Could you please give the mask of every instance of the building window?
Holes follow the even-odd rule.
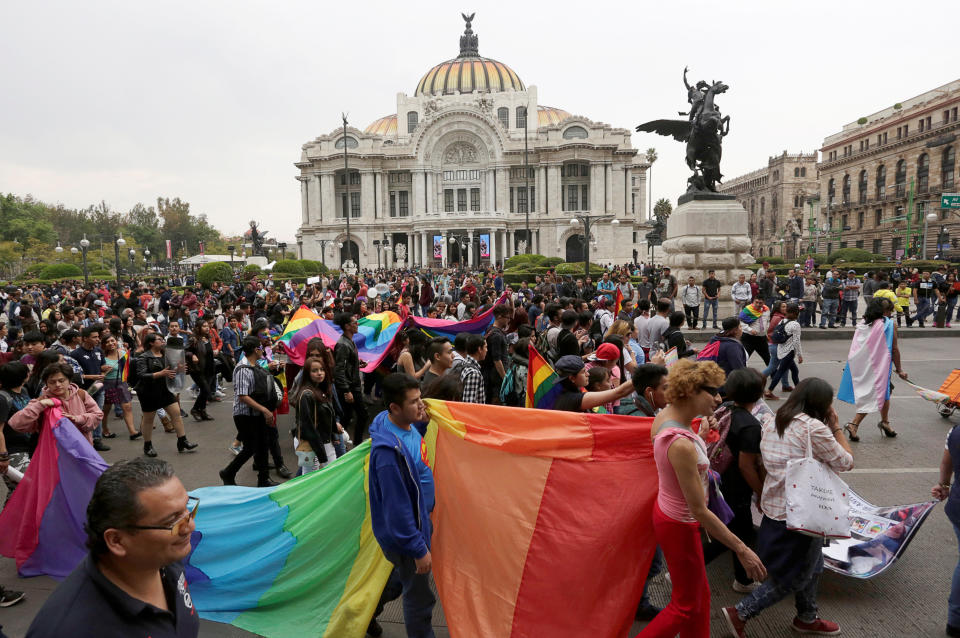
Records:
[[[589,134],[587,130],[580,126],[571,126],[563,131],[562,137],[565,139],[584,139],[588,138]]]
[[[470,197],[471,211],[475,211],[475,212],[480,210],[480,188],[470,188]]]
[[[920,118],[918,124],[919,128],[919,132],[924,132],[925,128],[925,122],[924,118]]]
[[[581,210],[587,211],[590,210],[588,185],[584,184],[581,187]]]
[[[467,189],[457,189],[457,211],[467,211]]]
[[[864,227],[865,219],[865,213],[863,212],[859,212],[858,215],[858,229],[862,229]]]
[[[906,196],[906,161],[902,159],[897,162],[895,175],[896,191],[896,197],[901,198]]]
[[[851,182],[849,174],[844,175],[842,185],[842,204],[849,204],[850,202]]]
[[[859,177],[858,184],[858,200],[859,204],[866,204],[867,200],[868,179],[866,170],[862,170]]]
[[[828,205],[833,205],[835,198],[835,179],[831,177],[828,183]]]
[[[444,189],[444,212],[452,212],[454,209],[454,193],[453,189]]]
[[[841,241],[840,244],[840,248],[843,249],[848,247],[848,242],[844,241]]]
[[[408,184],[412,184],[412,174],[409,172],[390,172],[388,176],[388,181],[390,185]]]
[[[522,106],[517,106],[515,112],[515,119],[517,128],[524,128],[527,126],[526,119],[526,107]]]
[[[864,240],[856,240],[855,245],[856,248],[862,249],[864,245]]]
[[[902,244],[902,238],[895,236],[891,238],[891,252],[895,258],[897,255],[897,251],[901,250]]]
[[[763,216],[765,215],[765,198],[761,196],[760,203],[760,215]]]
[[[841,216],[841,228],[845,231],[850,229],[848,223],[848,215],[845,214]]]
[[[512,167],[510,170],[510,178],[513,179],[521,180],[525,179],[524,169],[521,165],[521,167]],[[526,171],[527,175],[525,175],[531,179],[535,179],[535,167],[531,166],[528,166]]]
[[[942,190],[952,189],[954,185],[955,151],[953,146],[949,146],[942,152],[941,168],[942,176],[941,174]]]
[[[800,173],[800,171],[799,167],[795,167],[794,170],[794,178],[799,177]]]
[[[360,193],[354,192],[350,194],[350,214],[351,218],[360,218]]]
[[[885,191],[886,173],[885,166],[881,165],[876,169],[876,197],[879,201],[885,199]]]
[[[879,228],[881,226],[882,222],[883,210],[881,209],[876,209],[875,212],[875,227]]]
[[[397,213],[396,206],[396,201],[397,199],[395,191],[390,191],[389,196],[389,217],[396,217]]]
[[[794,208],[800,207],[799,206],[799,197],[800,196],[796,195],[794,197],[794,205],[793,203]]]
[[[409,216],[409,191],[399,191],[399,217],[405,217]]]
[[[926,153],[922,153],[918,159],[917,164],[917,184],[919,193],[927,193],[929,190],[929,155]]]
[[[525,187],[517,187],[517,213],[528,213],[527,204],[527,195]]]
[[[511,213],[515,212],[514,199],[514,188],[509,188],[509,210]]]
[[[498,119],[503,127],[508,130],[509,126],[509,109],[505,107],[500,107],[502,108],[498,108],[497,113]]]
[[[569,185],[567,188],[566,210],[575,211],[579,210],[579,189],[577,185]]]
[[[407,133],[409,134],[413,133],[416,128],[418,124],[418,111],[411,111],[407,113]]]
[[[806,177],[806,167],[801,167],[800,172],[800,176],[802,177]]]
[[[876,238],[878,239],[873,239],[872,246],[872,252],[875,254],[881,254],[882,248],[882,239]]]

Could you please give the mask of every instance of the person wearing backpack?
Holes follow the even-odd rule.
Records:
[[[769,365],[762,372],[763,376],[769,378],[776,370],[779,364],[777,344],[773,342],[772,336],[777,327],[785,318],[785,312],[786,302],[778,300],[771,307],[771,315],[767,331],[768,348],[770,360]],[[789,384],[789,378],[783,377],[781,381],[783,392],[789,392],[793,389]],[[771,389],[764,392],[764,398],[768,400],[779,400],[779,397],[774,394]]]
[[[740,320],[736,317],[726,317],[721,323],[722,331],[713,337],[706,347],[701,350],[697,357],[697,361],[715,361],[723,370],[727,375],[734,370],[746,367],[747,355],[740,339],[742,332]]]
[[[785,317],[774,329],[770,336],[771,343],[776,345],[779,362],[776,370],[771,377],[768,391],[772,391],[778,382],[787,375],[788,371],[792,374],[794,385],[799,384],[799,372],[796,363],[803,363],[801,340],[802,329],[798,320],[799,312],[799,305],[791,302],[786,305]]]
[[[764,388],[764,379],[756,369],[742,368],[728,374],[725,384],[727,402],[720,408],[729,412],[729,422],[726,431],[720,418],[720,433],[724,440],[719,442],[729,454],[725,455],[726,467],[717,468],[711,454],[711,465],[721,474],[720,491],[734,514],[733,520],[727,525],[728,529],[749,547],[754,547],[755,533],[752,522],[751,499],[755,493],[759,502],[765,476],[760,454],[761,432],[761,423],[751,412],[755,404],[761,399]],[[749,593],[759,584],[749,578],[737,555],[733,553],[733,563],[735,578],[731,588],[738,593]],[[705,551],[707,563],[727,549],[721,545],[713,542]]]
[[[268,372],[261,369],[258,363],[264,356],[259,337],[249,335],[242,340],[241,346],[248,365],[238,365],[234,372],[234,392],[233,417],[239,440],[244,444],[237,456],[218,474],[225,485],[236,485],[236,473],[252,457],[258,470],[258,478],[257,487],[271,487],[277,485],[269,476],[268,455],[268,427],[276,427],[273,410],[276,406],[277,400],[273,378]]]

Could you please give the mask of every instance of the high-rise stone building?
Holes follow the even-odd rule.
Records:
[[[468,263],[474,266],[499,263],[529,246],[534,252],[571,261],[583,261],[583,227],[570,224],[573,214],[607,215],[620,221],[592,224],[591,261],[619,263],[645,258],[646,208],[646,157],[631,146],[631,132],[538,103],[536,87],[526,85],[507,64],[479,55],[478,40],[469,23],[460,40],[460,54],[425,71],[412,94],[397,93],[396,112],[376,120],[363,129],[339,127],[304,144],[297,165],[301,187],[302,222],[296,236],[301,257],[340,266],[349,256],[361,267],[394,266],[399,259],[421,267]],[[350,224],[348,245],[346,219],[349,213]],[[526,235],[528,213],[531,238]]]
[[[748,213],[748,233],[751,240],[751,254],[758,258],[773,256],[796,259],[807,245],[802,239],[810,208],[815,204],[815,197],[819,189],[817,177],[817,154],[790,154],[784,151],[781,155],[770,157],[765,167],[726,181],[719,187],[721,192],[735,196]]]
[[[922,255],[925,223],[929,226],[926,236],[927,257],[933,257],[939,250],[948,255],[960,255],[960,210],[941,209],[941,193],[957,193],[957,154],[960,129],[960,79],[844,125],[841,131],[825,138],[821,151],[820,176],[821,209],[817,226],[813,231],[826,250],[855,246],[894,259],[911,254]],[[936,219],[926,220],[932,212]]]

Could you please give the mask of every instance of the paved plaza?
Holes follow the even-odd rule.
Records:
[[[823,617],[839,622],[847,638],[872,638],[879,635],[922,637],[943,635],[950,581],[957,558],[957,543],[952,529],[938,505],[910,546],[901,561],[880,576],[864,581],[841,577],[826,571],[821,583],[819,601]],[[960,412],[949,421],[940,417],[933,405],[920,399],[908,385],[895,379],[890,423],[901,433],[896,439],[882,439],[874,415],[863,421],[860,443],[853,443],[857,469],[844,476],[853,488],[868,500],[879,505],[905,504],[929,499],[930,488],[937,480],[944,439],[952,423],[960,423]],[[210,407],[215,422],[188,424],[188,436],[200,444],[196,454],[176,455],[174,437],[160,432],[153,436],[160,455],[171,461],[188,489],[220,484],[216,472],[232,458],[227,448],[234,436],[229,398]],[[913,381],[927,388],[937,388],[950,370],[960,364],[960,337],[955,330],[932,337],[902,340],[903,366]],[[14,607],[0,610],[0,623],[11,638],[20,638],[56,583],[48,578],[18,579],[12,559],[0,559],[0,584],[27,592],[27,601]],[[804,344],[805,363],[800,366],[801,377],[818,376],[838,385],[849,341],[811,339]],[[735,603],[739,597],[730,588],[733,578],[729,557],[720,557],[707,568],[712,588],[712,636],[729,635],[720,616],[721,607]],[[756,638],[793,635],[788,625],[793,616],[792,600],[780,603],[749,624],[748,633]],[[143,445],[121,436],[109,442],[114,448],[102,455],[110,463],[139,454]],[[381,617],[387,638],[405,637],[399,603],[393,603]],[[203,621],[200,634],[205,637],[236,637],[253,635],[226,625]],[[288,465],[295,463],[289,432],[290,416],[281,420],[281,435]],[[670,587],[659,577],[654,588],[654,602],[666,604]],[[434,617],[438,637],[449,636],[439,604]],[[241,484],[254,486],[257,478],[248,465],[237,478]],[[837,402],[838,413],[844,422],[854,414],[850,406]],[[754,355],[749,364],[759,368],[761,361]],[[634,633],[643,627],[638,623],[633,627]]]

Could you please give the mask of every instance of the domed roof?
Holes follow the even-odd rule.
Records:
[[[392,114],[378,119],[365,128],[364,133],[369,134],[385,136],[391,135],[395,135],[397,131],[397,114]]]
[[[475,90],[485,92],[497,92],[511,90],[523,91],[525,87],[517,74],[508,66],[498,61],[480,56],[478,52],[478,38],[470,28],[474,13],[469,16],[463,15],[466,25],[464,33],[460,38],[460,53],[458,57],[438,64],[424,74],[418,84],[414,95],[451,95],[455,93],[470,93]]]
[[[561,122],[571,116],[571,114],[561,109],[545,106],[538,106],[538,126],[546,126],[559,124]]]

